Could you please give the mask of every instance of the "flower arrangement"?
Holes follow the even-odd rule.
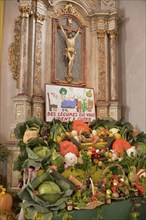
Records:
[[[71,122],[62,122],[58,120],[54,120],[50,123],[46,123],[34,117],[23,123],[19,123],[15,129],[15,135],[19,140],[18,145],[20,148],[20,153],[14,164],[14,169],[20,171],[21,175],[20,182],[20,190],[18,194],[22,201],[20,214],[18,219],[28,219],[35,220],[39,218],[53,219],[54,213],[59,212],[68,211],[76,209],[92,209],[105,204],[109,204],[113,201],[140,196],[145,197],[146,193],[146,134],[137,130],[128,122],[121,120],[117,121],[111,118],[99,119],[95,120],[88,124],[78,120]]]

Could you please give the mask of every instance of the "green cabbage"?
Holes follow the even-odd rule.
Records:
[[[39,196],[40,198],[45,201],[48,202],[54,203],[61,197],[62,193],[60,187],[55,183],[51,181],[44,181],[41,185],[40,184],[38,188]]]
[[[50,160],[52,165],[56,165],[58,167],[56,168],[61,168],[63,166],[64,162],[64,158],[61,154],[56,152],[57,153],[53,153],[51,156]]]
[[[39,156],[39,157],[43,158],[47,157],[47,156],[49,152],[50,151],[48,147],[44,146],[38,146],[34,148],[33,151],[33,152]]]

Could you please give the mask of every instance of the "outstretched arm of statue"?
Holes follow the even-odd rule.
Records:
[[[74,37],[75,39],[77,37],[80,31],[80,27],[79,27],[77,32],[76,33]]]
[[[67,38],[67,36],[65,30],[64,30],[62,25],[60,23],[59,25],[62,31],[66,38]]]

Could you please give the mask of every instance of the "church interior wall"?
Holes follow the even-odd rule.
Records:
[[[120,97],[122,105],[122,115],[129,121],[133,123],[135,127],[139,128],[141,130],[146,131],[146,1],[140,1],[120,1],[120,8],[124,11],[124,15],[125,19],[123,21],[119,26],[119,79]]]

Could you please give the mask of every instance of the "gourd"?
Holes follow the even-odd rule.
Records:
[[[0,195],[0,211],[10,211],[12,207],[13,200],[11,195],[8,193],[4,193],[6,194]]]

